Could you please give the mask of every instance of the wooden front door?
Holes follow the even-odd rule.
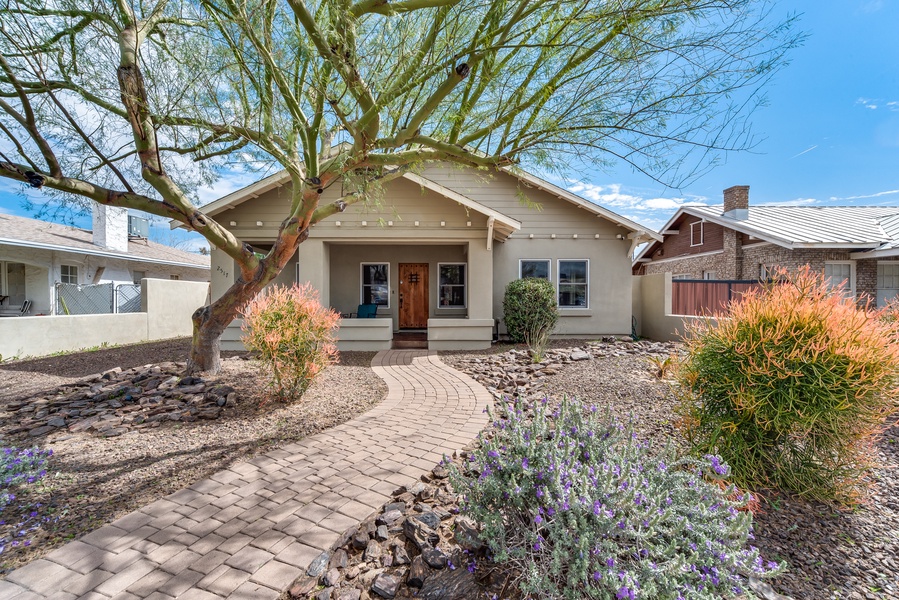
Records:
[[[425,263],[399,263],[399,329],[426,329],[429,311],[428,294],[429,287],[428,274],[429,265]]]

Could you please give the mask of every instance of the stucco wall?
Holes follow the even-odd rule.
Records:
[[[635,312],[638,322],[638,332],[643,337],[659,341],[679,341],[685,330],[685,323],[706,318],[671,315],[671,273],[662,273],[634,277],[637,282],[633,285],[641,287],[639,294],[641,299],[639,312]],[[715,323],[716,319],[708,319]]]
[[[13,317],[0,318],[0,357],[7,359],[15,357],[38,356],[95,347],[103,345],[128,344],[172,337],[188,336],[193,332],[190,318],[194,310],[205,303],[208,293],[208,283],[162,280],[143,280],[144,290],[141,313],[94,315]]]

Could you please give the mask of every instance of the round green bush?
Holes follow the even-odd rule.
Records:
[[[504,320],[510,340],[516,343],[526,343],[533,350],[544,344],[558,321],[558,313],[555,289],[549,280],[534,278],[526,278],[513,281],[506,287],[503,303]]]

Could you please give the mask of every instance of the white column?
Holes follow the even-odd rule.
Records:
[[[468,303],[468,319],[493,319],[493,250],[488,250],[484,238],[468,243]]]
[[[319,291],[321,304],[326,307],[330,305],[330,255],[329,246],[321,240],[315,239],[308,239],[299,245],[297,253],[297,283],[302,284],[308,282]]]

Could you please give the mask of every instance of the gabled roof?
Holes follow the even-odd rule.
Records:
[[[88,230],[27,218],[4,214],[0,214],[0,246],[4,245],[70,252],[78,254],[104,257],[150,263],[210,270],[210,257],[184,251],[147,240],[130,240],[128,253],[113,251],[95,245],[92,241],[92,233]]]
[[[516,168],[505,167],[501,170],[518,179],[527,186],[537,188],[582,208],[593,214],[606,219],[626,229],[638,234],[635,238],[643,241],[652,240],[661,241],[661,236],[645,227],[531,174]],[[505,239],[515,230],[519,230],[521,226],[520,222],[481,204],[456,191],[417,174],[406,173],[402,177],[489,217],[493,216],[499,225],[495,229],[498,239]],[[290,178],[286,171],[281,171],[205,205],[202,209],[204,213],[213,216],[228,208],[232,208],[244,202],[290,182]],[[172,228],[179,227],[180,223],[173,221]]]
[[[662,228],[663,232],[670,229],[685,215],[691,215],[790,249],[807,248],[845,249],[868,253],[895,250],[894,254],[899,254],[899,207],[813,206],[750,206],[746,212],[746,218],[739,219],[723,214],[723,206],[691,206],[682,206]],[[643,258],[653,249],[654,243],[640,251],[636,260]]]

